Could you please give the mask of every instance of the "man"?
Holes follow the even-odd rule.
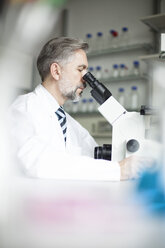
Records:
[[[19,96],[11,106],[9,112],[9,118],[11,126],[11,132],[15,147],[17,157],[25,174],[32,177],[45,178],[65,179],[88,180],[108,180],[115,181],[127,179],[136,176],[132,169],[136,165],[132,162],[132,158],[126,159],[119,163],[103,160],[97,160],[93,159],[93,154],[94,148],[97,144],[87,131],[75,120],[69,114],[65,113],[62,107],[67,100],[79,100],[83,91],[86,86],[83,76],[87,71],[88,63],[86,55],[86,51],[88,47],[87,43],[82,42],[78,40],[64,37],[52,39],[45,44],[40,53],[37,62],[38,70],[42,80],[42,84],[38,85],[34,91],[25,95]]]

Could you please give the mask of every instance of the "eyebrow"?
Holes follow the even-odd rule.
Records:
[[[77,67],[80,68],[80,67],[84,69],[85,69],[89,68],[84,64],[80,65]]]

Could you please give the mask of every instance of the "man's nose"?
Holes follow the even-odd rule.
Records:
[[[84,70],[82,73],[82,81],[85,85],[86,83],[86,82],[83,78],[83,77],[87,72],[87,70]]]
[[[87,69],[86,69],[82,71],[82,77],[87,73]]]

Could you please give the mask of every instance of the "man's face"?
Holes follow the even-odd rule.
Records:
[[[82,77],[86,72],[88,65],[86,53],[82,50],[80,49],[75,52],[75,54],[71,60],[71,62],[69,62],[62,67],[62,77],[59,81],[59,89],[62,95],[62,96],[65,100],[69,99],[74,101],[78,101],[80,98],[84,88],[86,87],[86,84]]]

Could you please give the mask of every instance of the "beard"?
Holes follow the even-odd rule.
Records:
[[[59,86],[60,91],[63,97],[69,99],[67,100],[71,100],[75,102],[79,101],[81,97],[83,92],[81,91],[78,95],[77,91],[78,89],[84,87],[82,88],[86,88],[86,83],[83,83],[83,86],[81,82],[77,87],[76,85],[76,87],[72,85],[71,81],[67,80],[69,79],[62,78],[60,81]]]
[[[79,101],[82,95],[82,91],[79,95],[76,94],[76,90],[78,90],[76,89],[73,91],[72,91],[67,94],[66,93],[66,98],[67,96],[68,100],[71,100],[75,102]]]

